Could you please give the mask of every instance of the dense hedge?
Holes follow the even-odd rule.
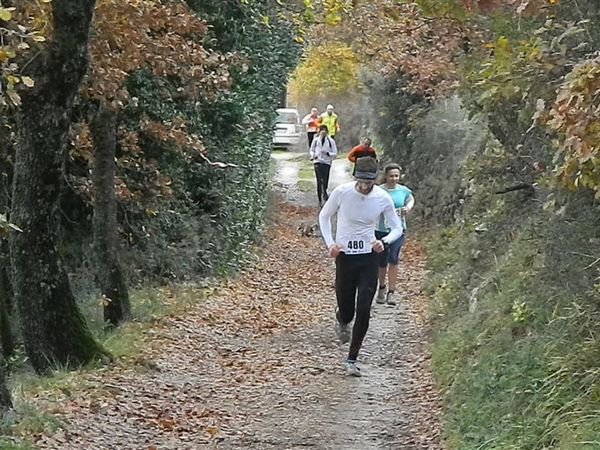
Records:
[[[143,135],[140,144],[144,160],[149,163],[145,171],[134,165],[121,168],[118,174],[141,193],[134,201],[120,200],[119,216],[126,270],[132,281],[182,279],[225,271],[238,266],[261,232],[265,217],[268,174],[274,112],[285,89],[288,75],[296,64],[301,48],[294,38],[295,28],[278,16],[279,5],[269,0],[254,2],[250,5],[236,2],[214,2],[189,0],[190,7],[212,26],[203,46],[230,58],[231,89],[209,99],[197,99],[179,93],[176,81],[141,70],[131,75],[127,83],[130,96],[137,98],[120,115],[119,125],[135,131],[143,117],[162,124],[178,119],[185,120],[187,133],[200,136],[210,161],[227,163],[228,167],[212,166],[203,158]],[[87,267],[91,212],[88,201],[75,186],[66,185],[62,205],[67,242],[66,247],[72,272]],[[73,156],[68,162],[69,178],[86,177],[89,169],[85,161]],[[157,189],[150,181],[158,175],[169,182]],[[76,114],[84,115],[90,106],[81,100]],[[269,15],[268,24],[260,19]],[[171,95],[161,95],[166,89]]]

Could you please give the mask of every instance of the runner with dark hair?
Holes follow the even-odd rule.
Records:
[[[369,326],[370,310],[377,286],[378,266],[377,253],[384,251],[384,245],[394,241],[403,234],[402,225],[395,211],[391,197],[382,189],[375,185],[378,167],[374,158],[360,158],[356,164],[355,181],[341,185],[335,188],[319,215],[319,222],[322,235],[328,248],[329,256],[336,259],[336,289],[337,307],[335,325],[339,339],[345,344],[350,338],[349,323],[355,318],[348,356],[345,362],[347,375],[361,376],[361,372],[356,363],[359,351]],[[380,240],[375,238],[375,226],[382,213],[391,229],[388,235]],[[337,222],[335,240],[332,234],[331,220],[337,213]]]
[[[365,138],[362,144],[360,144],[352,148],[350,152],[348,153],[347,158],[350,162],[355,163],[360,158],[365,157],[369,157],[373,158],[377,160],[376,150],[372,146],[372,140],[369,138]],[[355,166],[353,169],[353,176],[355,171]]]
[[[376,302],[382,304],[395,305],[397,301],[397,296],[396,292],[398,271],[399,257],[401,249],[405,240],[406,224],[406,215],[411,211],[414,206],[415,201],[411,190],[407,187],[399,183],[401,172],[401,167],[395,163],[389,163],[384,168],[384,183],[380,185],[392,198],[396,212],[402,223],[404,231],[401,237],[392,242],[383,252],[379,254],[379,287]],[[382,216],[377,226],[376,235],[377,239],[382,239],[391,231]],[[388,279],[388,284],[386,287],[386,274]]]
[[[326,202],[329,196],[327,191],[329,180],[329,176],[332,162],[335,158],[337,154],[337,147],[335,141],[328,136],[328,128],[324,125],[319,125],[319,135],[315,137],[309,150],[310,158],[314,163],[314,168],[316,179],[316,183],[319,206],[322,206],[324,201]]]

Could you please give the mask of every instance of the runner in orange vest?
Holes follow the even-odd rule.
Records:
[[[313,140],[318,131],[320,119],[317,107],[313,107],[310,113],[305,116],[302,121],[302,124],[306,126],[306,129],[308,141],[308,148],[310,149]]]

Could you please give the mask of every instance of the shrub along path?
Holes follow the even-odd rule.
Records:
[[[410,240],[404,254],[403,283],[404,303],[394,308],[376,304],[362,355],[363,378],[344,377],[341,364],[348,347],[337,342],[333,330],[333,263],[326,258],[320,237],[302,235],[303,224],[315,223],[316,209],[281,204],[279,216],[269,229],[260,260],[236,279],[226,281],[207,294],[195,287],[166,290],[167,296],[186,295],[197,299],[186,311],[161,319],[144,328],[139,353],[102,368],[67,375],[60,388],[40,390],[31,401],[35,409],[53,414],[62,425],[30,436],[36,448],[49,449],[282,449],[305,448],[334,449],[439,449],[439,402],[428,371],[427,330],[422,318],[426,300],[421,290],[424,271],[421,250]]]

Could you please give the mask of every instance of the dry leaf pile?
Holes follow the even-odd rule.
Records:
[[[138,365],[121,361],[101,369],[75,374],[79,383],[72,389],[40,393],[35,405],[55,415],[64,425],[57,430],[40,433],[32,437],[36,447],[46,449],[280,449],[297,448],[342,449],[439,449],[439,400],[429,373],[424,315],[426,299],[422,293],[423,259],[418,247],[409,240],[403,255],[401,275],[404,303],[394,308],[376,304],[361,357],[364,378],[345,378],[341,365],[348,348],[336,342],[333,331],[334,267],[320,238],[304,236],[297,228],[302,221],[316,220],[316,209],[281,204],[279,217],[268,231],[260,261],[238,276],[217,286],[208,298],[200,300],[184,314],[165,318],[146,330]]]

